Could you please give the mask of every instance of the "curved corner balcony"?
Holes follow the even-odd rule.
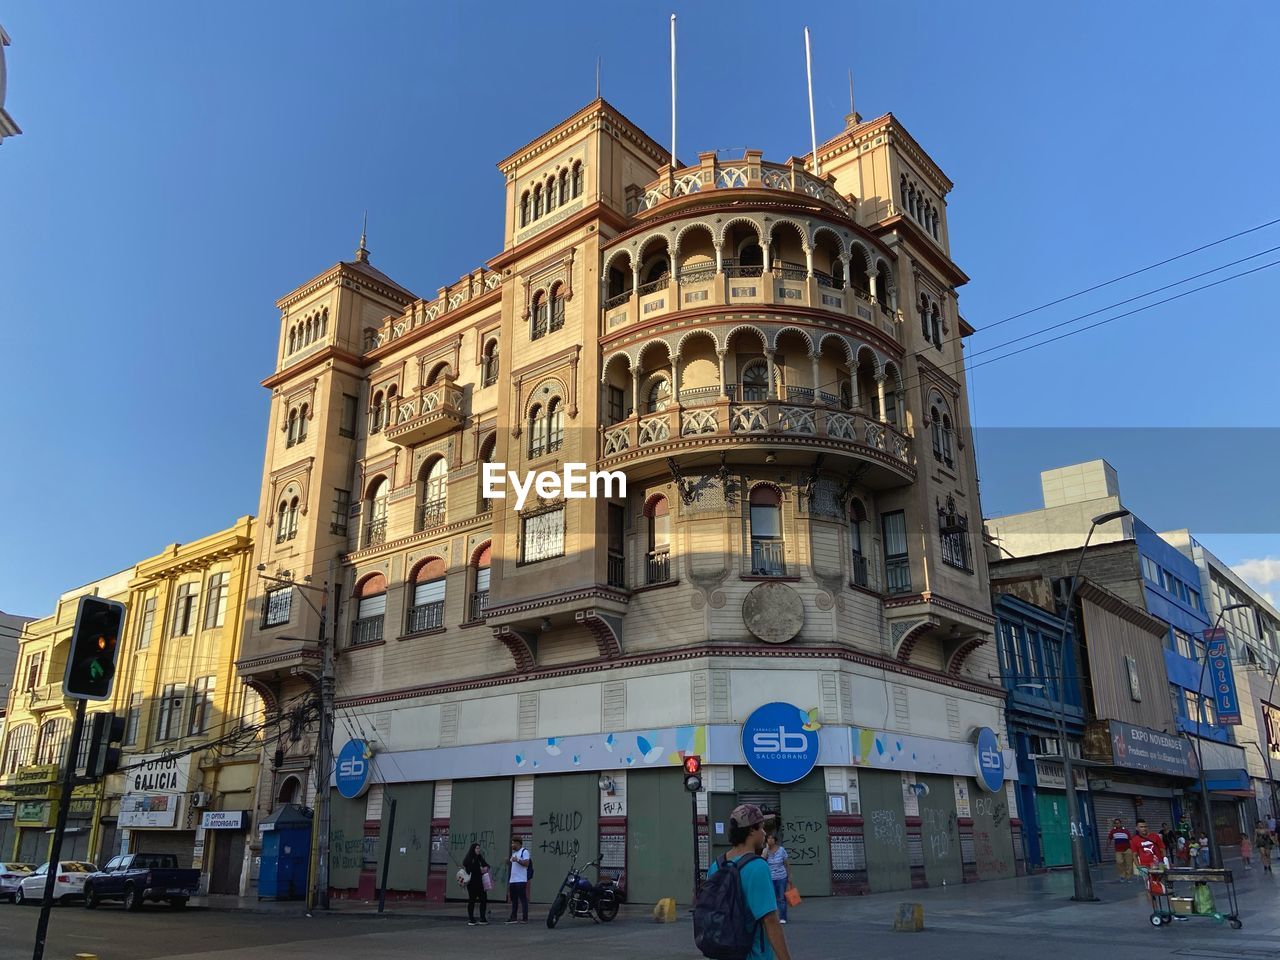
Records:
[[[392,422],[385,428],[385,436],[390,442],[405,446],[412,446],[441,436],[462,426],[465,420],[463,409],[463,389],[447,379],[436,384],[422,388],[416,396],[398,401],[392,415]]]
[[[727,463],[760,463],[769,454],[780,464],[810,464],[816,454],[824,454],[827,467],[865,465],[872,468],[863,479],[867,486],[883,489],[915,481],[916,471],[912,440],[891,425],[861,412],[846,410],[802,399],[737,402],[723,395],[711,404],[696,407],[674,406],[661,412],[640,415],[602,429],[601,466],[639,475],[666,472],[666,457],[679,461],[695,458],[708,468],[717,454]]]
[[[856,219],[857,199],[843,197],[834,189],[833,180],[808,173],[800,162],[794,160],[786,164],[762,161],[762,151],[748,150],[742,159],[720,163],[715,152],[699,154],[700,165],[671,170],[665,167],[657,180],[647,185],[628,205],[628,215],[642,216],[659,207],[682,198],[714,191],[753,190],[777,191],[798,194],[807,200],[817,200],[830,206],[849,219]]]

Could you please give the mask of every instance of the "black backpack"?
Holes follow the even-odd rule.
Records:
[[[698,893],[693,913],[695,944],[705,956],[714,960],[745,960],[751,951],[759,933],[759,923],[752,915],[747,905],[740,877],[741,870],[752,861],[760,858],[748,852],[733,863],[723,856],[717,861],[717,870],[707,878]]]

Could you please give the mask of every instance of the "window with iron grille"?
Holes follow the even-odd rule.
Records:
[[[290,621],[293,591],[293,587],[279,587],[267,591],[264,597],[263,616],[263,627],[272,627],[286,624]]]
[[[954,498],[949,495],[946,504],[938,506],[938,518],[943,562],[951,566],[972,573],[967,515],[958,513]]]
[[[564,507],[557,507],[540,513],[523,517],[521,521],[521,563],[531,563],[563,556],[564,552]]]
[[[30,763],[32,746],[35,734],[35,725],[31,723],[11,727],[5,745],[3,764],[0,768],[0,773],[7,774],[14,772],[20,767]]]

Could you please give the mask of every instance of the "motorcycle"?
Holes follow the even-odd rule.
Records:
[[[594,883],[583,874],[593,867],[599,868],[599,861],[591,861],[578,870],[575,857],[546,918],[548,928],[554,928],[565,913],[578,918],[591,918],[597,922],[610,922],[616,917],[620,904],[625,898],[621,875],[603,878],[599,883]]]

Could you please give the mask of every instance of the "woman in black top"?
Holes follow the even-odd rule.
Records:
[[[490,868],[484,857],[479,843],[473,843],[462,864],[463,868],[470,876],[466,887],[468,894],[468,925],[487,924],[487,893],[483,885],[483,873]],[[475,917],[475,906],[479,903],[479,922]]]

